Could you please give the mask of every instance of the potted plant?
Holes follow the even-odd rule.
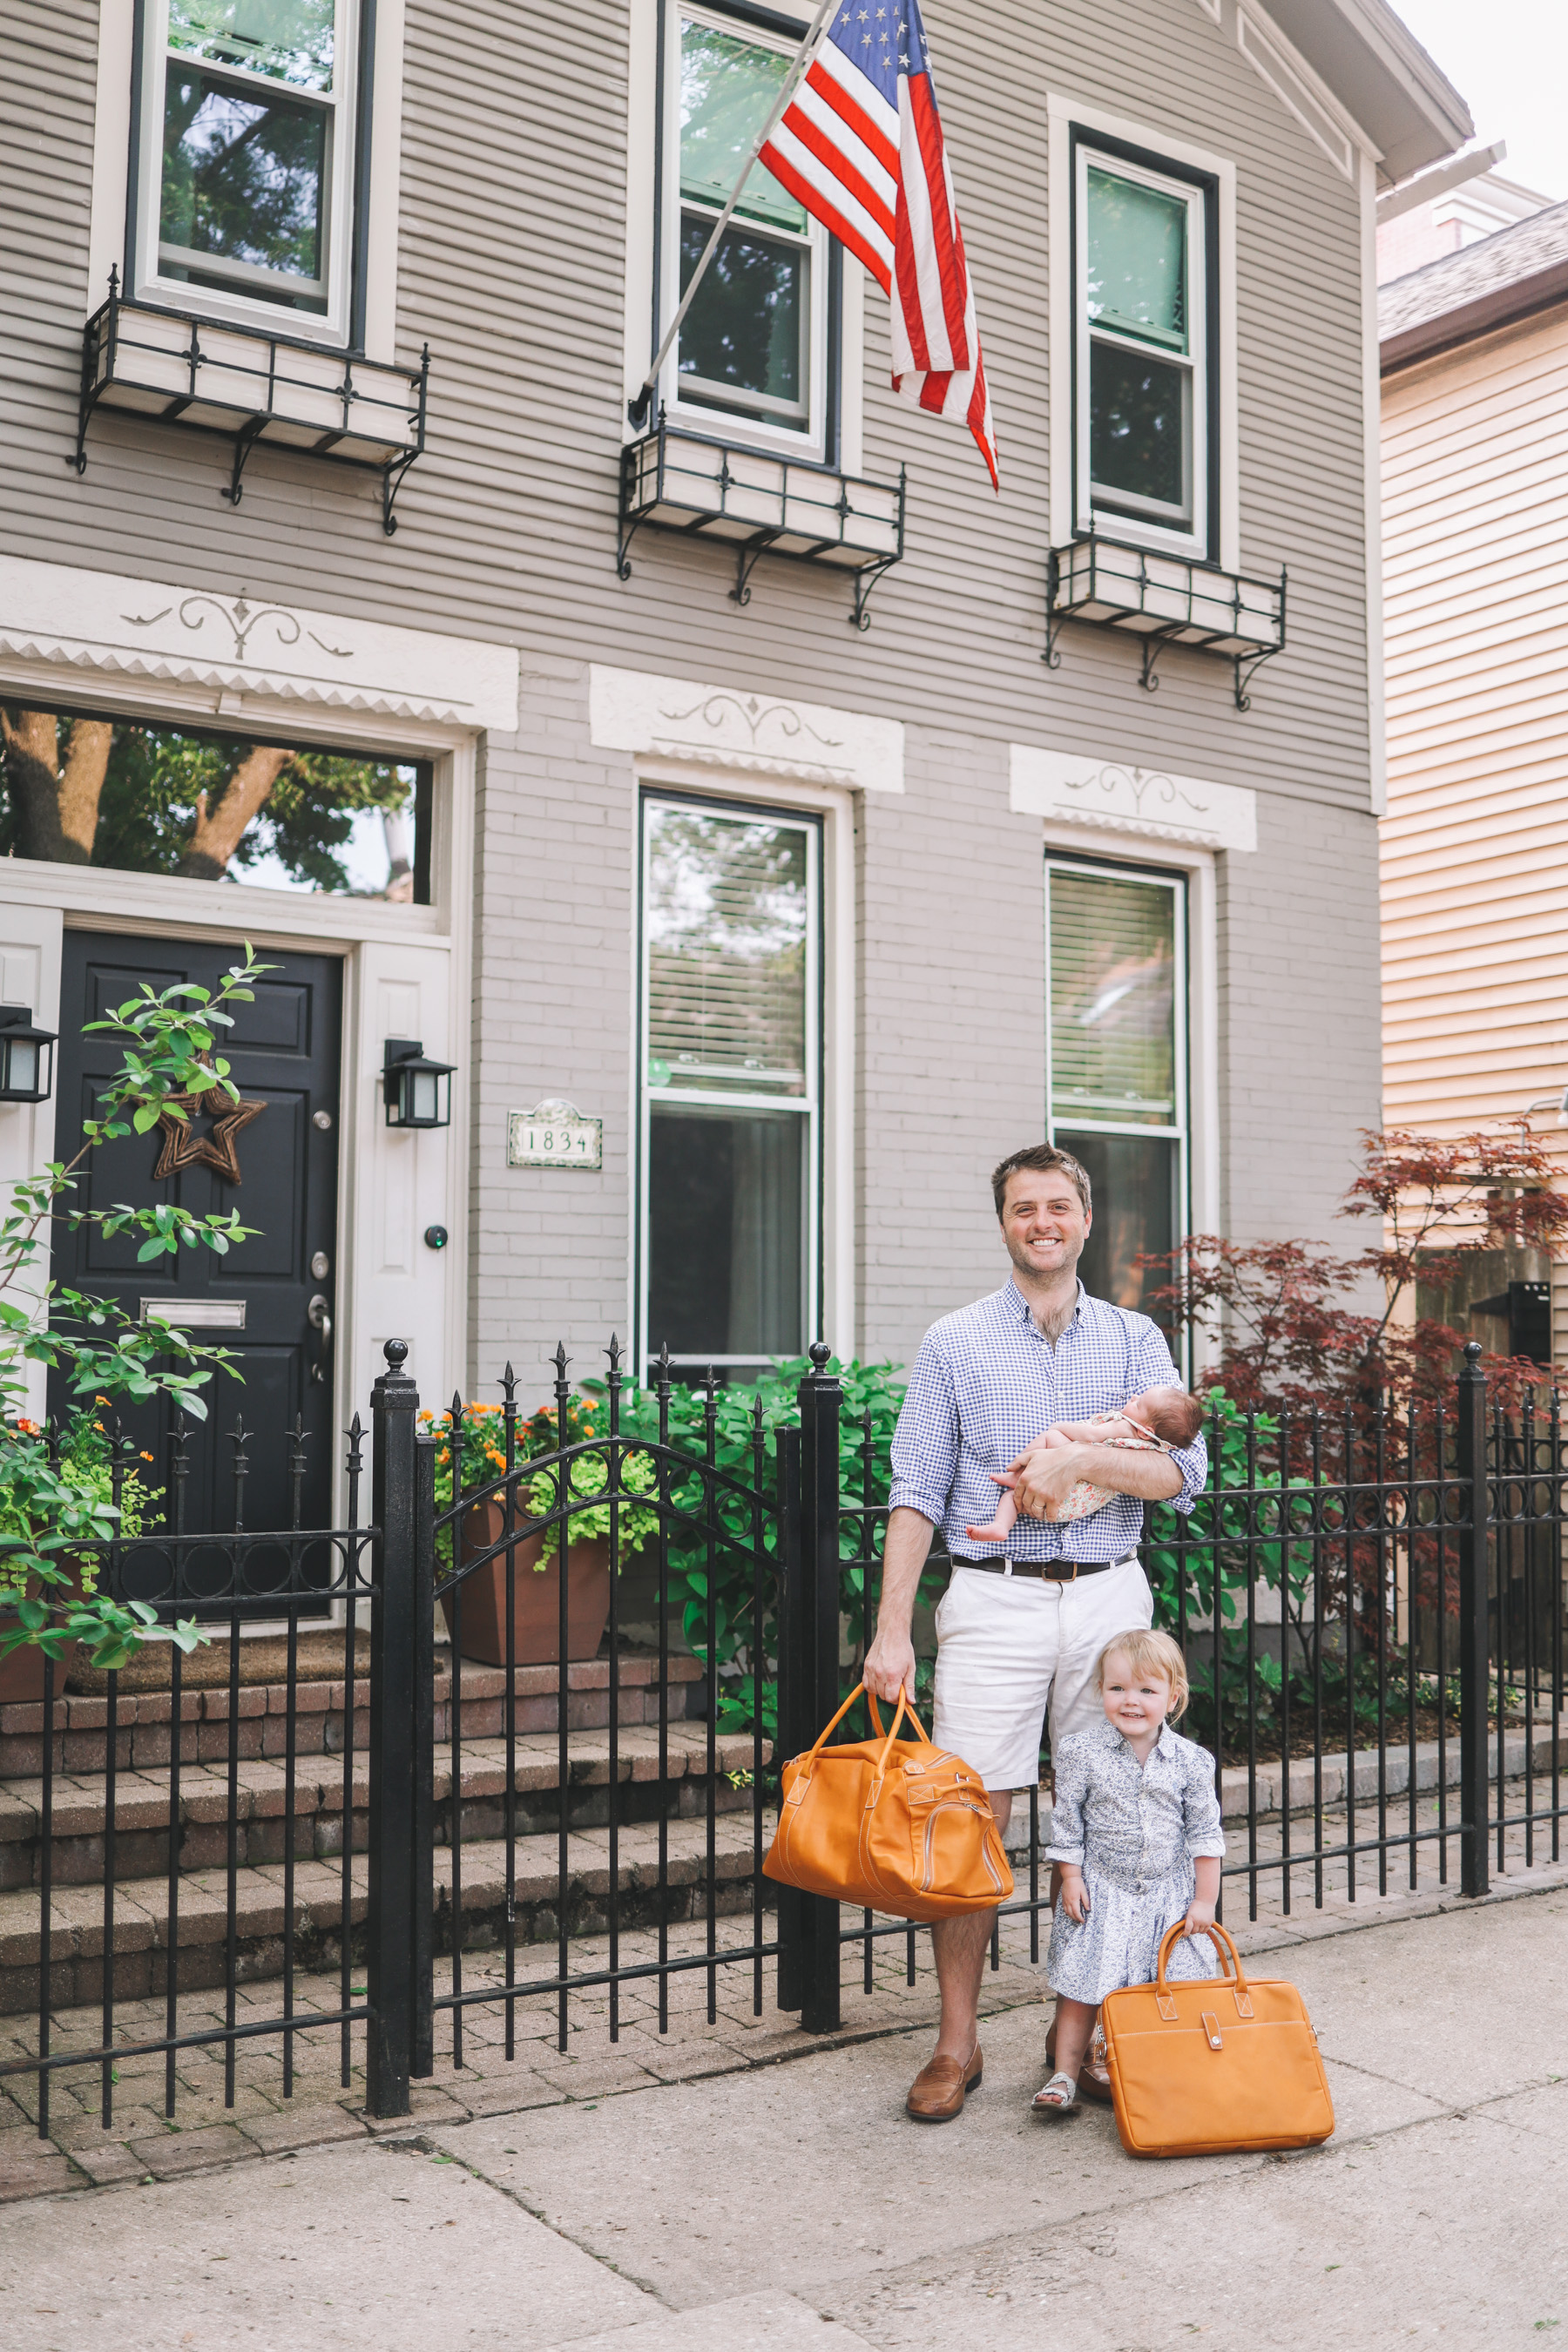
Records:
[[[18,1574],[10,1563],[61,1535],[82,1550],[52,1550],[68,1580],[60,1591],[61,1606],[87,1610],[99,1599],[100,1570],[97,1553],[84,1547],[119,1535],[130,1539],[142,1534],[161,1491],[147,1488],[142,1465],[153,1459],[146,1453],[121,1462],[119,1503],[114,1502],[115,1448],[96,1412],[88,1408],[74,1413],[53,1455],[39,1424],[24,1416],[15,1423],[17,1437],[38,1453],[8,1460],[9,1477],[0,1491],[0,1547],[15,1546],[0,1562],[0,1610],[17,1589],[37,1598],[45,1589],[37,1575]],[[46,1648],[25,1642],[0,1657],[0,1704],[37,1701],[44,1696]],[[58,1690],[79,1645],[74,1641],[58,1654]],[[106,1408],[109,1400],[100,1395],[94,1407]]]
[[[441,1594],[442,1613],[464,1656],[492,1664],[507,1664],[507,1563],[513,1592],[513,1664],[554,1664],[560,1662],[561,1528],[558,1522],[519,1538],[516,1546],[475,1568],[460,1586],[460,1605],[452,1591]],[[574,1662],[596,1657],[609,1613],[611,1503],[608,1460],[602,1453],[575,1455],[569,1465],[571,1503],[565,1551],[567,1592],[567,1659]],[[474,1403],[460,1415],[456,1442],[461,1490],[482,1485],[506,1470],[501,1408]],[[621,1457],[617,1535],[620,1560],[640,1550],[658,1527],[658,1509],[631,1498],[657,1494],[657,1473],[651,1454],[635,1451]],[[474,1503],[459,1524],[459,1560],[466,1561],[502,1539],[506,1523],[504,1495],[491,1495]],[[518,1483],[513,1525],[545,1517],[558,1507],[559,1473],[552,1466]],[[547,1406],[517,1426],[516,1457],[520,1462],[556,1454],[556,1408]],[[563,1444],[569,1446],[595,1439],[597,1407],[592,1398],[574,1397],[568,1402]],[[437,1488],[438,1508],[452,1501],[453,1415],[447,1413],[437,1429]]]
[[[115,1303],[52,1283],[47,1268],[56,1223],[135,1240],[138,1265],[202,1246],[222,1255],[249,1234],[234,1212],[196,1216],[177,1202],[87,1209],[71,1204],[99,1144],[152,1132],[161,1119],[189,1120],[189,1098],[218,1089],[238,1098],[216,1045],[232,1022],[226,1004],[253,1000],[252,981],[267,971],[249,950],[216,991],[181,982],[159,992],[149,985],[89,1029],[111,1033],[121,1045],[121,1066],[101,1094],[75,1157],[13,1183],[0,1212],[0,1666],[41,1696],[43,1656],[63,1661],[81,1644],[93,1666],[112,1671],[125,1664],[159,1615],[151,1605],[101,1591],[94,1548],[120,1534],[138,1533],[149,1496],[134,1462],[117,1461],[101,1413],[160,1395],[195,1420],[206,1418],[201,1389],[231,1357],[156,1316],[142,1323]],[[54,1372],[77,1402],[59,1445],[26,1412],[33,1367]],[[188,1619],[162,1630],[187,1652],[207,1637]]]

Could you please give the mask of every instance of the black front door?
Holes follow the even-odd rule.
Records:
[[[244,1101],[264,1104],[232,1138],[239,1181],[199,1160],[161,1178],[155,1173],[166,1139],[161,1130],[100,1147],[78,1206],[175,1202],[197,1214],[234,1210],[255,1234],[223,1256],[192,1248],[138,1267],[134,1234],[105,1239],[90,1226],[59,1234],[52,1260],[55,1281],[115,1300],[139,1319],[149,1303],[233,1354],[237,1379],[220,1372],[206,1385],[207,1422],[188,1424],[184,1525],[193,1533],[232,1529],[237,1510],[236,1421],[246,1429],[243,1524],[255,1530],[290,1525],[289,1434],[300,1420],[305,1434],[302,1525],[330,1527],[333,1441],[331,1319],[334,1312],[342,964],[337,959],[267,949],[261,958],[271,968],[219,1045]],[[113,1037],[82,1033],[141,991],[188,981],[214,990],[238,958],[235,948],[67,930],[62,968],[57,1155],[68,1160],[121,1055]],[[162,1403],[121,1413],[126,1429],[156,1460],[148,1479],[166,1487],[171,1469],[170,1410]],[[70,1409],[62,1383],[49,1396],[57,1416]],[[212,1119],[198,1113],[192,1135],[210,1136]]]

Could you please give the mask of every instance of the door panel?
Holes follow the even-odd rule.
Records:
[[[174,1201],[199,1215],[234,1210],[256,1234],[222,1258],[204,1249],[138,1267],[134,1236],[105,1240],[92,1228],[58,1238],[52,1269],[56,1281],[114,1297],[137,1317],[143,1303],[242,1302],[244,1328],[210,1334],[235,1356],[234,1375],[218,1374],[205,1391],[210,1418],[187,1429],[184,1524],[191,1532],[227,1531],[239,1512],[247,1528],[288,1527],[292,1508],[289,1432],[301,1420],[305,1439],[300,1507],[303,1525],[330,1526],[334,1424],[331,1367],[307,1312],[317,1295],[334,1314],[342,967],[339,960],[267,950],[273,969],[219,1046],[243,1098],[267,1107],[236,1136],[240,1183],[201,1163],[156,1180],[162,1132],[102,1145],[78,1201],[84,1207]],[[147,983],[159,990],[184,981],[216,989],[237,951],[218,944],[171,950],[171,943],[67,931],[62,962],[58,1151],[68,1160],[119,1056],[112,1040],[83,1034],[85,1023],[106,1016]],[[173,1440],[168,1410],[159,1404],[121,1416],[135,1443],[156,1457],[150,1479],[168,1487]],[[69,1410],[63,1382],[51,1382],[49,1402],[56,1414]],[[310,1269],[318,1253],[331,1270],[319,1278]]]

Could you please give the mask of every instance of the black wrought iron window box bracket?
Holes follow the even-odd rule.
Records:
[[[617,572],[623,581],[631,577],[630,541],[645,525],[722,541],[736,553],[736,577],[729,594],[739,605],[750,603],[750,574],[764,553],[849,573],[853,582],[852,626],[868,627],[868,602],[875,583],[903,554],[905,480],[902,467],[896,484],[873,480],[807,461],[743,447],[668,425],[662,412],[653,430],[624,446],[621,464]]]
[[[1156,665],[1166,645],[1184,645],[1216,654],[1233,662],[1235,707],[1250,709],[1250,679],[1286,643],[1287,573],[1283,566],[1277,578],[1228,572],[1219,567],[1088,533],[1047,555],[1047,639],[1043,659],[1054,669],[1062,661],[1058,641],[1064,624],[1070,620],[1137,636],[1142,646],[1142,687],[1157,691]]]
[[[231,478],[222,494],[233,507],[241,503],[246,462],[258,442],[381,476],[383,529],[390,537],[398,528],[393,508],[404,478],[425,446],[429,353],[426,346],[417,369],[392,365],[253,327],[199,318],[125,298],[111,268],[108,300],[88,320],[84,331],[76,447],[68,463],[85,473],[89,421],[100,405],[220,436],[232,443]]]

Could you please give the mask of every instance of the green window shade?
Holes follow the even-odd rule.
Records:
[[[1187,205],[1181,200],[1091,164],[1087,169],[1088,303],[1090,320],[1121,334],[1184,353],[1188,348],[1188,310],[1186,279]]]
[[[234,66],[319,92],[331,89],[337,0],[170,0],[168,38],[171,48],[211,63]]]
[[[645,913],[648,959],[648,1077],[650,1086],[799,1096],[806,1094],[805,979],[808,941],[807,843],[801,829],[656,804],[648,810]]]
[[[1078,1120],[1157,1126],[1180,1124],[1176,1091],[1175,905],[1173,890],[1158,884],[1052,869],[1049,888],[1052,1119],[1058,1127]]]
[[[753,141],[764,125],[784,83],[792,61],[789,55],[692,19],[681,20],[680,96],[680,184],[682,198],[720,210],[728,198]],[[808,224],[805,211],[763,166],[757,164],[751,172],[737,212],[781,226],[803,232]]]

